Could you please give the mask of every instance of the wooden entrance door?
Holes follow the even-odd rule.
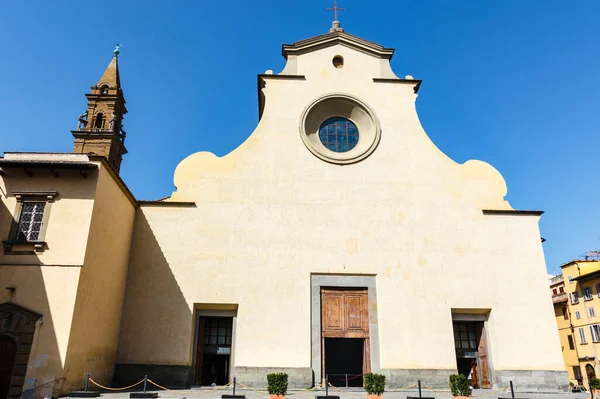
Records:
[[[324,351],[326,338],[357,338],[364,339],[363,360],[363,374],[371,371],[368,302],[368,292],[366,288],[321,288],[321,331],[322,379],[324,382],[326,366],[326,360]]]
[[[485,325],[483,322],[478,322],[477,324],[478,346],[477,350],[478,354],[480,368],[481,384],[482,388],[487,389],[492,388],[492,386],[490,371],[488,361],[486,336]]]
[[[7,336],[0,336],[0,399],[7,399],[12,373],[17,351],[17,345],[12,339]]]
[[[488,389],[492,387],[490,372],[487,357],[487,345],[485,337],[485,326],[483,322],[458,321],[454,321],[453,324],[458,373],[463,374],[471,379],[471,382],[474,387]]]

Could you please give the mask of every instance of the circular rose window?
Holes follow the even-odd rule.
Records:
[[[301,138],[308,149],[316,156],[328,162],[340,164],[347,164],[357,162],[369,156],[378,145],[381,135],[379,122],[373,111],[364,103],[356,98],[345,94],[330,94],[317,99],[306,108],[302,116],[300,127]]]
[[[359,138],[359,134],[357,126],[353,122],[346,118],[340,117],[334,117],[328,119],[321,124],[319,131],[319,137],[322,144],[328,149],[335,152],[346,152],[352,150],[357,145]]]

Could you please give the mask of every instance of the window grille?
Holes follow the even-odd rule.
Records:
[[[19,241],[38,241],[42,225],[43,216],[46,205],[46,202],[23,202],[22,208],[18,226],[16,239]]]
[[[477,337],[476,330],[476,325],[473,323],[459,323],[455,322],[453,327],[454,329],[455,349],[468,350],[472,350],[477,351],[478,347]]]
[[[595,317],[596,316],[594,307],[590,307],[589,309],[589,313],[591,317]]]
[[[351,150],[357,145],[359,138],[359,132],[357,127],[353,122],[348,119],[340,117],[334,117],[328,119],[322,123],[319,129],[319,137],[322,144],[328,149],[335,152],[346,152]]]
[[[583,290],[583,296],[585,300],[589,300],[593,299],[593,295],[592,290],[590,287],[585,287]]]
[[[204,341],[205,345],[231,345],[232,341],[232,318],[207,318],[206,322],[205,327]]]
[[[580,319],[581,318],[580,313],[581,312],[577,311],[575,312],[576,318],[576,319]]]

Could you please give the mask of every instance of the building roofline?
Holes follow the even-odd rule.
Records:
[[[103,166],[117,183],[132,205],[136,208],[138,207],[137,201],[127,185],[113,167],[104,156],[94,155],[87,155],[91,160],[100,162]]]
[[[573,281],[581,281],[586,280],[589,278],[596,277],[600,276],[600,270],[596,270],[596,271],[591,272],[581,275],[577,276],[572,278]]]
[[[586,260],[582,259],[574,259],[560,265],[561,268],[569,266],[573,264],[580,263],[599,263],[600,265],[600,261],[599,260],[591,259]]]
[[[192,201],[174,201],[152,200],[138,200],[137,202],[139,207],[144,206],[167,207],[189,207],[193,208],[197,207],[196,203]]]
[[[339,44],[345,45],[356,50],[382,58],[391,59],[395,50],[392,48],[385,48],[378,44],[347,33],[343,31],[335,31],[316,36],[299,41],[292,44],[284,44],[282,47],[282,56],[287,59],[289,55],[294,55],[303,54],[321,48]]]
[[[484,215],[505,215],[528,216],[540,216],[545,212],[538,210],[501,210],[487,209],[483,209],[482,211]]]
[[[422,81],[423,80],[417,79],[409,79],[389,78],[373,78],[373,82],[378,83],[386,83],[407,84],[412,84],[414,85],[413,89],[415,94],[419,91]]]

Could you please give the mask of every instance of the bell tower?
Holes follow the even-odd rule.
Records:
[[[75,139],[73,152],[94,155],[104,156],[118,173],[120,168],[123,155],[127,153],[124,143],[126,134],[123,129],[122,122],[123,117],[127,112],[125,101],[121,87],[118,67],[119,45],[117,45],[112,59],[97,84],[91,87],[91,92],[86,95],[88,102],[87,110],[83,114],[79,115],[77,129],[71,132]]]

